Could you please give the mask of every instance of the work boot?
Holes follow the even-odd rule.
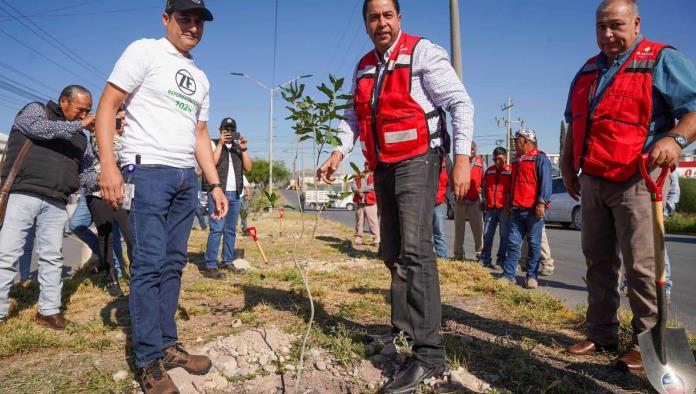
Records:
[[[536,278],[527,278],[525,283],[525,287],[528,289],[537,289],[538,287],[538,282]]]
[[[123,292],[119,285],[118,281],[114,281],[107,284],[106,287],[107,290],[110,295],[115,298],[119,298],[119,297],[123,296]]]
[[[203,276],[207,278],[214,279],[222,279],[224,278],[224,274],[220,272],[217,268],[205,268],[203,272]]]
[[[62,312],[55,314],[47,316],[42,315],[41,313],[37,312],[35,316],[35,322],[40,325],[56,330],[61,331],[65,329],[67,322],[62,313]]]
[[[643,371],[643,364],[640,352],[637,348],[634,347],[629,350],[620,357],[616,362],[615,367],[620,370],[630,372],[636,372]]]
[[[604,351],[610,351],[612,352],[617,350],[617,345],[605,346],[599,345],[588,339],[583,341],[578,343],[571,346],[566,349],[571,354],[583,356],[592,355],[597,352]]]
[[[165,369],[169,370],[177,367],[181,367],[191,374],[198,375],[204,375],[208,373],[212,367],[212,362],[208,357],[200,355],[191,355],[178,343],[175,345],[167,348],[163,350],[165,356],[161,359]]]
[[[542,268],[539,273],[540,276],[552,276],[554,272],[554,270],[552,269]]]
[[[167,373],[161,359],[152,362],[143,368],[139,378],[139,382],[144,394],[179,394],[179,391],[174,383]]]

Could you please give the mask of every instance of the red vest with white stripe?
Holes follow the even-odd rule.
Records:
[[[427,120],[439,114],[437,110],[427,114],[411,95],[412,66],[414,50],[421,38],[402,33],[392,52],[380,83],[376,85],[378,59],[374,50],[367,53],[360,61],[357,70],[354,103],[356,114],[359,121],[359,134],[364,156],[370,169],[374,169],[379,162],[394,163],[425,154],[429,148],[431,136]]]
[[[536,147],[525,155],[520,156],[513,161],[512,168],[512,183],[511,190],[512,206],[522,208],[531,208],[535,206],[537,201],[538,183],[536,162],[538,154],[544,154],[539,150]]]
[[[464,199],[469,200],[480,200],[481,185],[483,177],[483,160],[480,156],[476,156],[472,161],[470,173],[470,187]]]
[[[599,56],[595,56],[587,61],[576,80],[571,95],[573,154],[575,169],[588,174],[619,182],[626,181],[636,172],[637,164],[647,138],[652,114],[653,70],[662,50],[669,46],[643,39],[624,63],[614,78],[603,92],[596,107],[591,111],[591,104],[595,97],[601,71],[596,64]]]
[[[504,208],[510,196],[511,180],[511,167],[506,164],[503,168],[499,168],[495,165],[488,168],[485,173],[484,176],[486,203],[488,209],[495,209]]]
[[[446,157],[443,157],[440,174],[438,188],[436,195],[436,205],[439,205],[445,202],[447,188],[449,179],[448,180],[448,175],[446,167]]]
[[[367,205],[372,205],[376,204],[376,194],[374,189],[366,193],[364,203],[361,199],[359,193],[354,193],[353,200],[355,204],[363,203]],[[361,189],[363,176],[354,178],[355,185],[358,191]],[[373,174],[371,171],[367,177],[367,186],[374,186],[374,181]]]

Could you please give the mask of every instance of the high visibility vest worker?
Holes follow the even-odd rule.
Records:
[[[600,70],[596,63],[599,56],[595,56],[588,60],[575,81],[571,97],[573,151],[575,169],[587,174],[618,182],[626,181],[636,172],[639,156],[643,150],[648,134],[652,114],[653,70],[662,50],[669,46],[643,39],[624,63],[608,87],[601,94],[598,104],[591,110],[591,104],[595,99],[596,91],[600,77]]]
[[[374,169],[379,162],[394,163],[425,154],[429,150],[430,140],[439,137],[439,132],[429,130],[428,119],[440,115],[441,110],[437,109],[427,114],[411,95],[411,86],[413,55],[414,50],[421,38],[402,33],[389,59],[379,84],[376,85],[377,69],[379,63],[376,53],[372,50],[363,57],[357,67],[354,105],[359,124],[359,136],[364,156],[370,169]]]
[[[362,202],[360,197],[358,193],[354,193],[353,200],[354,203],[357,204],[363,203],[367,205],[372,205],[376,204],[376,194],[373,187],[373,190],[368,192],[365,197],[364,203]],[[364,176],[356,177],[354,180],[356,188],[358,191],[361,189]],[[374,181],[373,174],[374,173],[370,172],[367,178],[367,186],[374,186]]]
[[[538,187],[539,189],[537,174],[537,161],[538,155],[542,155],[545,153],[535,148],[528,153],[517,158],[513,161],[512,168],[511,203],[512,207],[525,208],[531,208],[535,206],[537,201]]]
[[[480,198],[481,186],[483,178],[483,159],[479,156],[472,159],[470,173],[470,186],[464,199],[469,200],[479,200]]]
[[[510,196],[511,180],[511,176],[512,170],[510,166],[506,164],[503,168],[499,168],[496,166],[491,166],[484,172],[484,178],[486,203],[487,209],[497,209],[504,208]]]

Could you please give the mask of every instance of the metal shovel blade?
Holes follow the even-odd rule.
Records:
[[[684,328],[665,328],[662,344],[658,339],[659,331],[657,326],[651,330],[646,331],[638,335],[641,356],[646,374],[650,382],[659,393],[666,394],[693,394],[696,387],[696,363]],[[660,345],[664,346],[664,353],[665,359],[661,361]]]

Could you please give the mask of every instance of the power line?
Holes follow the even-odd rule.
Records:
[[[63,65],[52,59],[47,56],[41,52],[35,49],[31,46],[22,41],[1,28],[0,27],[0,32],[13,40],[17,42],[34,53],[55,65],[64,71],[81,80],[87,82],[94,87],[98,88],[98,85],[86,80],[84,76],[80,75],[69,69]]]
[[[42,98],[42,101],[49,101],[45,99],[50,96],[36,90],[19,82],[10,80],[0,75],[0,81],[15,87],[35,96]]]
[[[4,68],[19,75],[32,82],[43,87],[52,93],[46,96],[52,96],[56,90],[55,88],[50,86],[35,78],[34,78],[27,74],[19,70],[12,66],[0,61],[0,67]]]
[[[96,11],[90,11],[66,13],[51,13],[57,10],[48,11],[24,16],[21,18],[28,19],[40,18],[73,17],[78,16],[101,15],[106,14],[129,13],[135,11],[148,10],[157,8],[161,8],[161,6],[149,6],[145,7],[141,7],[117,9]],[[8,21],[14,19],[10,17],[0,19],[0,22]],[[100,2],[104,0],[96,0]]]
[[[107,76],[83,57],[73,51],[60,41],[55,38],[54,35],[44,29],[39,25],[29,19],[24,20],[17,17],[9,12],[4,8],[0,6],[0,9],[13,18],[41,39],[70,59],[95,75],[101,79],[106,80]],[[14,7],[5,0],[0,0],[3,3],[21,17],[26,17],[18,9]]]

